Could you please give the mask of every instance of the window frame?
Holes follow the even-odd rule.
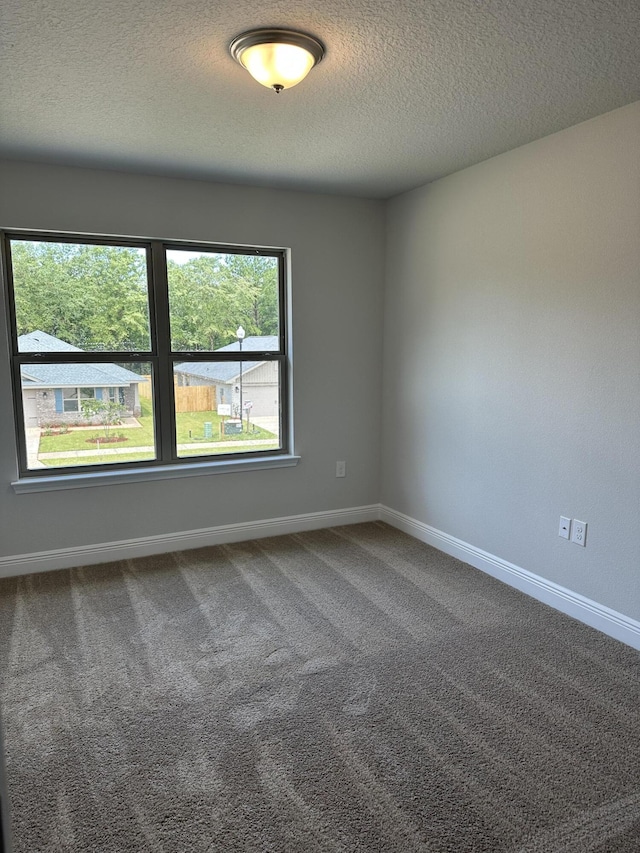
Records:
[[[145,472],[153,479],[164,476],[177,476],[277,466],[278,460],[284,465],[296,464],[298,458],[292,456],[291,435],[289,292],[289,249],[191,241],[133,238],[114,235],[11,229],[0,230],[0,255],[10,349],[14,420],[17,451],[18,481],[13,484],[16,491],[29,491],[36,482],[48,483],[45,488],[56,488],[55,481],[65,482],[78,481],[88,485],[92,480],[102,482],[112,474],[115,481],[146,479]],[[149,320],[150,349],[131,351],[97,351],[19,352],[10,242],[15,240],[110,246],[145,250]],[[21,367],[37,363],[57,364],[92,363],[148,364],[151,370],[156,459],[39,469],[28,467],[26,428],[23,404]],[[278,315],[278,349],[267,351],[173,351],[171,345],[168,269],[166,253],[171,250],[271,257],[277,259]],[[248,362],[257,360],[277,362],[279,375],[279,447],[275,449],[186,456],[178,456],[175,412],[174,365],[184,362]]]

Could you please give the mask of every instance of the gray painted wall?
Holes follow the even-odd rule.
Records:
[[[396,510],[637,619],[640,608],[640,102],[500,156],[393,200],[388,207],[382,502]],[[583,549],[557,537],[560,514],[589,522],[587,547]]]
[[[0,164],[0,223],[4,226],[253,244],[292,248],[295,449],[303,458],[298,467],[16,496],[9,484],[17,475],[4,318],[0,318],[0,410],[0,557],[203,528],[218,525],[377,503],[379,488],[382,303],[384,264],[384,206],[380,202],[51,166],[7,162]],[[348,477],[335,478],[335,461],[348,460]]]
[[[29,164],[0,163],[0,224],[8,226],[252,243],[292,247],[296,449],[304,458],[296,468],[16,496],[8,483],[17,474],[11,407],[0,407],[0,557],[245,521],[382,502],[395,509],[637,619],[640,615],[638,516],[640,504],[640,104],[635,104],[503,155],[387,203],[386,297],[384,307],[384,387],[381,383],[385,207],[380,202]],[[556,536],[560,513],[590,524],[586,550]],[[0,333],[0,400],[9,398],[6,342]],[[348,460],[348,478],[335,479],[335,460]],[[380,410],[385,438],[380,442]]]

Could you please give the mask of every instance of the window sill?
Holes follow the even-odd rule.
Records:
[[[177,464],[116,471],[112,470],[101,472],[60,474],[44,477],[25,477],[11,483],[16,494],[84,488],[133,482],[143,482],[156,480],[182,478],[206,475],[242,472],[296,466],[300,460],[299,456],[287,454],[278,456],[210,462]]]

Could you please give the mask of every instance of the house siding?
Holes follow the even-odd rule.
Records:
[[[252,401],[251,417],[272,417],[278,414],[280,405],[279,392],[279,370],[278,363],[274,361],[268,361],[259,364],[243,374],[243,401]],[[176,382],[181,387],[212,387],[216,389],[216,405],[232,405],[232,415],[237,417],[239,413],[240,400],[239,387],[240,381],[238,375],[231,381],[222,381],[209,378],[195,376],[179,370],[176,374]]]
[[[37,424],[27,424],[27,426],[36,426],[44,427],[53,423],[61,423],[72,424],[87,421],[81,412],[63,412],[63,405],[62,390],[57,388],[41,389],[35,389],[23,388],[23,394],[35,395],[35,409],[37,413]],[[137,384],[124,388],[124,401],[125,415],[129,417],[141,415]],[[95,392],[102,392],[102,399],[107,399],[106,389],[99,389]],[[94,422],[99,422],[99,418],[94,418]],[[96,393],[97,398],[101,399],[98,393]],[[26,403],[23,408],[27,409]]]

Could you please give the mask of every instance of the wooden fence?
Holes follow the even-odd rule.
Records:
[[[186,387],[175,385],[174,387],[176,407],[176,411],[180,413],[206,411],[216,411],[216,397],[215,388],[211,386],[186,386]],[[140,396],[149,399],[152,395],[152,383],[149,381],[139,383],[139,388]]]

